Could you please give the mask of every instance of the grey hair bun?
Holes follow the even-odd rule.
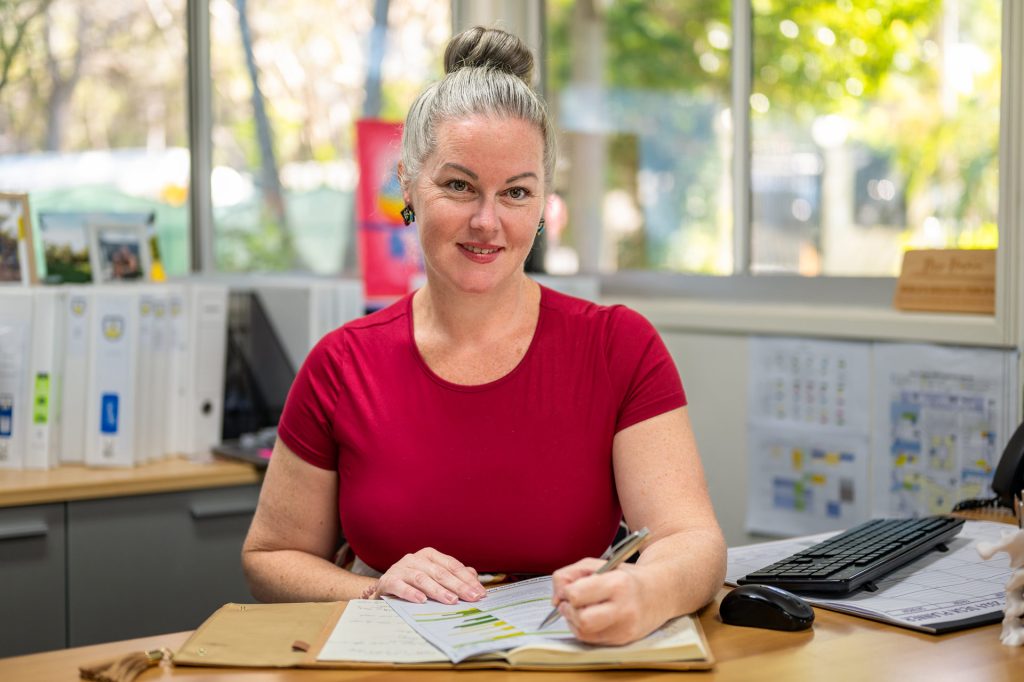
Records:
[[[454,37],[447,46],[444,57],[445,74],[449,74],[462,68],[471,67],[491,68],[507,72],[518,77],[528,84],[531,82],[534,60],[530,50],[517,36],[497,28],[486,28],[478,26],[467,30]]]

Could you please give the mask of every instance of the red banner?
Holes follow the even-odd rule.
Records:
[[[357,137],[357,152],[360,174],[356,197],[356,211],[361,267],[367,303],[369,307],[381,307],[409,292],[411,279],[422,271],[422,259],[415,226],[404,226],[400,213],[404,203],[397,175],[402,124],[371,120],[361,120],[356,123]]]

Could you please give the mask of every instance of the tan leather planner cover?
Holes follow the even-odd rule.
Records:
[[[320,603],[246,604],[229,603],[221,607],[200,626],[174,656],[175,664],[206,666],[252,667],[297,667],[310,658],[309,652],[329,624],[335,622],[343,610],[344,602]]]
[[[713,668],[714,661],[698,619],[692,619],[701,641],[704,658],[677,661],[552,665],[513,665],[499,657],[465,661],[458,664],[444,663],[371,663],[355,661],[318,661],[317,656],[344,610],[347,602],[330,603],[226,604],[209,617],[173,656],[175,665],[212,667],[271,668],[456,669],[577,670],[625,669],[703,670]]]

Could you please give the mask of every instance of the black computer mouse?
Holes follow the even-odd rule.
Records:
[[[724,596],[720,604],[719,615],[724,623],[741,626],[791,631],[805,630],[812,625],[814,618],[814,611],[808,603],[796,595],[777,587],[757,584],[749,584],[737,587]]]

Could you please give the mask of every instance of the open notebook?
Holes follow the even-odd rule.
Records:
[[[490,668],[548,670],[626,669],[635,668],[683,670],[712,668],[714,661],[698,619],[687,616],[676,619],[643,640],[623,647],[593,647],[568,639],[547,641],[471,657],[456,664],[422,638],[383,601],[356,600],[351,602],[283,604],[227,604],[214,613],[173,656],[175,665],[247,667],[466,669]]]

